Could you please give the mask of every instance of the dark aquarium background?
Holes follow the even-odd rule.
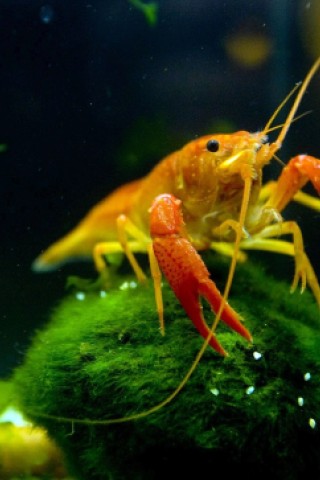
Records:
[[[53,273],[36,274],[31,271],[31,263],[42,250],[73,227],[89,209],[115,187],[144,174],[164,156],[193,138],[204,134],[242,129],[253,131],[263,128],[271,114],[296,83],[302,80],[320,51],[320,3],[314,0],[161,0],[153,3],[135,0],[58,0],[54,1],[20,0],[0,0],[0,95],[1,235],[0,239],[1,277],[0,375],[4,378],[21,362],[34,331],[45,323],[52,309],[64,294],[67,275],[95,276],[92,265],[68,265]],[[312,111],[292,125],[279,156],[285,162],[296,153],[309,153],[319,157],[320,71],[311,82],[298,113]],[[310,210],[291,204],[284,216],[298,221],[304,234],[306,249],[316,269],[320,274],[319,232],[320,215]],[[293,260],[276,255],[256,253],[251,256],[266,263],[269,273],[292,282]],[[277,177],[282,169],[274,160],[265,170],[266,178]],[[284,117],[284,113],[279,116],[279,124]]]

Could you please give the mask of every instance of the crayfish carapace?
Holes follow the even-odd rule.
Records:
[[[207,135],[190,142],[181,149],[167,156],[145,177],[120,187],[95,206],[71,232],[51,246],[34,261],[33,268],[38,271],[50,270],[70,259],[92,256],[97,270],[103,276],[106,272],[105,256],[115,252],[124,251],[139,280],[144,281],[145,275],[134,256],[135,252],[148,252],[154,282],[156,299],[162,333],[164,332],[163,309],[161,291],[161,271],[163,272],[180,302],[200,333],[206,340],[202,349],[187,375],[175,392],[156,409],[171,400],[181,389],[188,379],[208,344],[221,354],[226,353],[214,335],[219,318],[248,340],[252,337],[227,301],[237,261],[245,256],[244,251],[254,249],[271,251],[292,256],[295,261],[295,271],[292,287],[293,291],[300,282],[302,292],[308,285],[320,306],[320,287],[313,268],[305,252],[301,230],[296,222],[283,220],[281,213],[290,201],[295,200],[320,212],[320,200],[302,192],[302,188],[309,180],[320,195],[320,160],[308,155],[299,155],[292,158],[283,169],[278,180],[262,185],[262,169],[274,158],[282,143],[294,118],[305,91],[320,65],[320,57],[314,64],[301,84],[295,87],[277,109],[261,132],[253,133],[242,131],[230,134]],[[206,249],[213,249],[232,258],[230,269],[224,293],[220,293],[212,280],[198,252]],[[204,320],[198,296],[206,297],[216,315],[212,328],[208,327]],[[283,125],[276,127],[272,125],[279,111],[296,90],[297,95]],[[274,142],[268,142],[268,133],[277,129],[281,130]],[[142,416],[150,412],[115,420],[115,422]],[[292,241],[282,240],[278,237],[292,235]]]

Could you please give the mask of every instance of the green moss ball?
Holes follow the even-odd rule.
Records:
[[[299,479],[312,473],[314,479],[320,474],[320,317],[316,302],[309,292],[289,294],[290,286],[267,276],[260,267],[248,263],[237,267],[229,302],[240,313],[253,336],[253,345],[219,322],[217,333],[219,341],[230,354],[224,359],[209,347],[186,385],[176,398],[156,412],[138,420],[109,425],[62,421],[61,416],[75,419],[104,420],[127,416],[147,410],[166,399],[176,388],[189,369],[204,342],[166,284],[163,288],[166,329],[165,337],[160,334],[152,283],[136,286],[133,277],[126,278],[122,285],[107,292],[75,292],[63,299],[52,314],[47,326],[36,334],[22,366],[17,369],[13,379],[19,407],[37,424],[45,426],[65,452],[71,474],[82,480],[150,480],[166,478],[174,472],[182,478],[195,470],[198,476],[224,474],[242,474],[247,478]],[[223,289],[229,264],[208,253],[206,260],[219,287]],[[205,317],[210,325],[214,318],[208,306],[204,304]]]

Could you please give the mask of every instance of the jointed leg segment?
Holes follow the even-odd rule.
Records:
[[[162,294],[161,285],[162,275],[159,267],[158,262],[155,256],[152,242],[148,246],[148,252],[151,274],[153,279],[156,304],[159,318],[161,335],[164,335],[165,331],[164,322],[164,311]]]
[[[108,268],[103,257],[108,254],[121,252],[125,254],[129,261],[137,277],[138,281],[143,282],[146,280],[146,276],[135,257],[134,252],[147,252],[149,257],[150,267],[154,283],[155,295],[156,302],[160,325],[160,331],[164,335],[164,313],[161,286],[161,273],[153,251],[151,240],[140,230],[136,227],[128,217],[124,215],[120,215],[117,219],[117,225],[119,242],[105,242],[99,243],[94,247],[93,257],[97,271],[103,276]],[[135,240],[128,240],[129,234]]]
[[[298,225],[294,221],[289,221],[268,226],[258,234],[249,239],[245,240],[241,243],[241,249],[247,250],[254,249],[269,251],[289,255],[295,257],[295,272],[291,290],[294,291],[298,285],[299,281],[301,282],[301,292],[303,292],[308,284],[312,291],[320,307],[320,286],[311,263],[304,250],[302,235],[301,231]],[[293,243],[273,238],[290,233],[293,237]]]
[[[138,281],[142,282],[146,280],[146,276],[137,261],[130,247],[128,239],[128,234],[129,234],[144,246],[145,251],[146,250],[146,246],[149,242],[149,240],[131,221],[128,217],[124,215],[120,215],[117,219],[117,225],[119,241],[123,250],[129,261],[137,277]]]
[[[111,242],[102,242],[95,245],[93,252],[93,257],[96,269],[100,274],[104,274],[107,270],[107,266],[104,258],[103,257],[109,254],[116,253],[125,253],[139,281],[146,281],[146,276],[137,261],[134,255],[134,252],[146,252],[148,243],[150,243],[150,239],[142,232],[124,215],[120,215],[117,219],[117,225],[119,242],[109,241]],[[135,240],[128,240],[128,233],[129,235]]]
[[[305,290],[307,283],[310,287],[319,305],[320,305],[320,288],[319,283],[312,266],[304,250],[303,239],[301,231],[296,222],[292,221],[283,222],[281,221],[274,224],[265,226],[260,232],[241,242],[241,249],[257,249],[273,251],[290,255],[295,256],[295,272],[291,290],[295,290],[299,282],[301,282],[301,291]],[[309,180],[320,195],[320,160],[314,157],[306,155],[299,155],[292,158],[283,170],[277,182],[270,182],[261,189],[260,200],[266,202],[263,208],[269,208],[280,213],[292,199],[293,199],[311,208],[320,211],[320,200],[302,192],[300,190]],[[289,234],[293,236],[293,244],[273,238],[271,238]]]
[[[307,182],[310,181],[318,193],[320,195],[320,160],[314,157],[306,155],[299,155],[292,158],[283,170],[265,206],[274,208],[281,212]]]

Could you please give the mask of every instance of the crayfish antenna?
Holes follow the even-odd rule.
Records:
[[[272,131],[272,126],[271,128],[272,123],[275,119],[279,113],[286,104],[291,97],[301,85],[301,82],[298,82],[292,89],[276,109],[271,116],[268,121],[263,130],[263,134],[270,133],[268,132]]]
[[[309,71],[303,82],[298,84],[295,86],[276,110],[267,123],[263,132],[263,134],[268,130],[272,122],[278,113],[298,87],[300,87],[298,93],[290,110],[288,114],[281,130],[275,142],[273,143],[274,147],[274,152],[280,149],[283,141],[287,133],[292,122],[303,97],[310,82],[320,66],[320,58],[319,56]]]

